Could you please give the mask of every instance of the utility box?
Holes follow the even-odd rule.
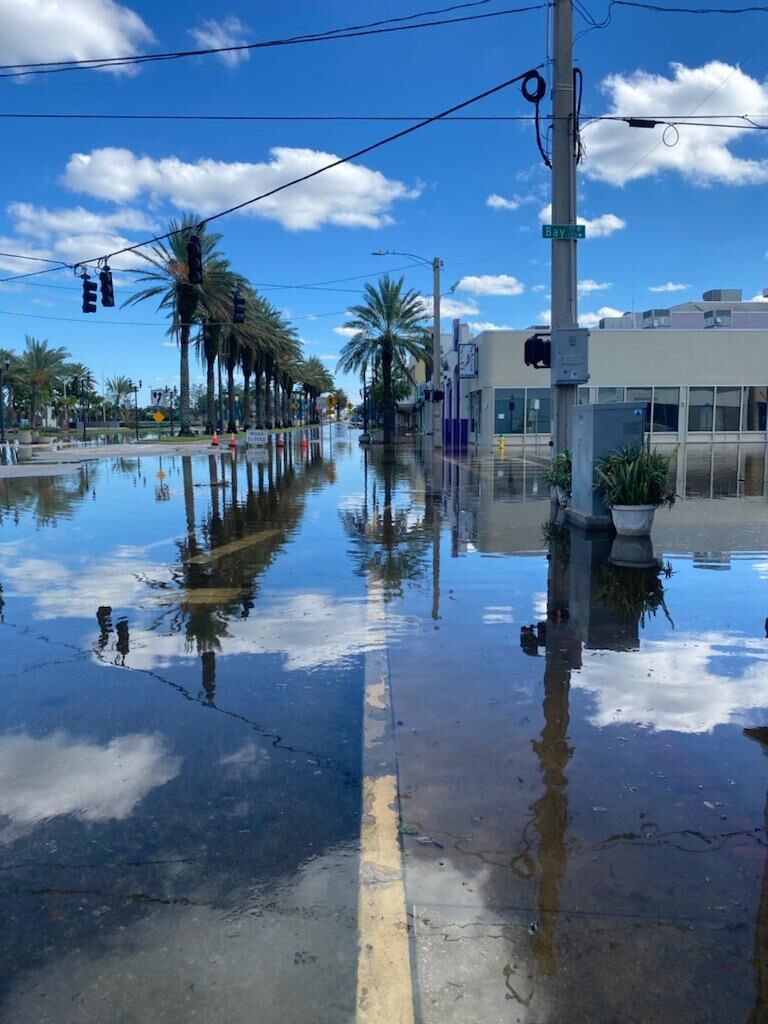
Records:
[[[551,384],[576,384],[585,383],[589,381],[588,362],[588,348],[589,330],[585,328],[560,328],[551,330]]]
[[[593,490],[595,464],[605,456],[618,449],[632,445],[642,445],[644,441],[644,418],[646,402],[576,405],[573,410],[571,445],[572,455],[572,496],[566,517],[586,529],[604,529],[612,527],[610,511],[604,504],[601,496]]]

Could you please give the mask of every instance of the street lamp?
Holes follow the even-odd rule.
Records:
[[[178,389],[174,386],[173,388],[168,390],[168,395],[170,407],[170,436],[174,437],[173,424],[173,416],[174,408],[178,395]]]
[[[81,414],[82,420],[83,434],[82,439],[84,444],[87,440],[86,433],[85,404],[85,379],[83,378],[74,377],[71,382],[73,393],[76,394],[79,390],[80,396]]]
[[[135,438],[137,444],[139,440],[139,429],[138,406],[138,393],[142,386],[142,382],[140,378],[137,385],[135,382],[131,382],[130,389],[134,392],[135,402]]]
[[[441,407],[442,395],[440,390],[441,352],[440,279],[440,271],[443,265],[442,261],[438,256],[431,259],[410,253],[392,250],[376,250],[371,253],[376,256],[393,255],[403,256],[412,259],[425,266],[431,267],[433,271],[433,334],[432,357],[432,392],[433,422],[432,427],[433,447],[438,448],[442,447],[442,412]]]
[[[6,436],[4,410],[3,383],[3,372],[7,375],[10,368],[10,358],[6,356],[3,362],[2,370],[0,368],[0,444],[5,445],[7,440]]]

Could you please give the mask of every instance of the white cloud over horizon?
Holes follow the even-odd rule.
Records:
[[[71,155],[62,177],[62,184],[70,190],[119,203],[134,201],[143,195],[155,202],[166,200],[178,209],[188,209],[205,216],[266,192],[340,159],[335,154],[306,148],[274,147],[269,152],[269,160],[255,163],[226,162],[204,157],[190,163],[174,156],[157,159],[117,147],[106,147]],[[361,164],[348,163],[245,208],[242,214],[276,221],[289,231],[315,230],[327,224],[352,228],[379,228],[395,222],[389,210],[397,200],[419,198],[423,185],[409,186]]]
[[[122,56],[139,52],[155,38],[152,31],[136,12],[114,0],[69,0],[65,3],[42,0],[0,0],[0,18],[3,28],[0,38],[0,64],[20,64],[26,62],[50,62],[70,60],[92,60],[109,55]],[[130,75],[138,73],[135,65],[99,69],[103,72],[118,75]],[[21,77],[13,80],[19,83],[29,82],[28,78]]]
[[[505,324],[499,324],[492,322],[488,322],[468,321],[468,325],[472,334],[478,334],[487,331],[514,330],[513,326]]]
[[[653,286],[649,286],[648,291],[656,293],[671,293],[678,292],[690,289],[692,286],[688,284],[672,282],[667,282],[663,284]]]
[[[479,307],[474,301],[470,300],[465,301],[454,299],[450,297],[441,297],[440,307],[441,319],[449,317],[454,318],[466,316],[477,316],[480,312]],[[426,317],[432,317],[433,304],[432,297],[424,295],[422,299]]]
[[[601,319],[608,317],[622,317],[624,312],[609,306],[602,306],[595,312],[588,312],[584,313],[579,316],[579,323],[582,327],[586,327],[591,329],[596,327]]]
[[[592,279],[583,279],[578,282],[578,294],[583,295],[610,289],[612,286],[612,282],[598,282]]]
[[[669,171],[675,172],[694,184],[704,185],[716,182],[733,186],[768,182],[768,159],[736,156],[729,146],[752,134],[743,124],[722,122],[716,131],[709,127],[678,124],[676,131],[663,125],[650,129],[635,129],[620,121],[598,121],[585,130],[586,158],[582,166],[588,177],[622,186],[627,182]],[[752,78],[738,67],[714,59],[698,68],[673,62],[669,77],[640,70],[625,74],[608,75],[602,82],[602,92],[610,98],[606,115],[647,116],[649,111],[658,116],[688,114],[704,118],[725,110],[768,116],[768,83]]]
[[[333,328],[333,332],[340,336],[349,338],[354,336],[359,332],[354,328],[343,326],[338,326]]]
[[[525,285],[513,276],[504,274],[494,275],[464,276],[456,286],[457,290],[469,292],[474,295],[499,296],[516,296],[522,294],[525,290]]]
[[[188,30],[188,34],[193,37],[199,49],[209,48],[216,49],[241,45],[249,41],[247,27],[235,16],[229,16],[219,21],[212,18],[202,20],[200,24]],[[216,56],[228,67],[234,67],[250,58],[250,52],[246,50],[234,51],[221,53]]]

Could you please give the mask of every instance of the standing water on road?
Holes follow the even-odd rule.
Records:
[[[347,1024],[387,1019],[371,989],[380,986],[405,1022],[727,1022],[768,1020],[768,847],[765,834],[768,781],[768,539],[764,448],[705,447],[675,453],[678,505],[657,515],[653,553],[642,566],[622,564],[612,536],[582,534],[552,523],[539,453],[475,458],[361,450],[342,433],[317,443],[262,452],[89,459],[59,477],[0,478],[0,628],[4,698],[0,712],[0,890],[5,925],[0,943],[1,1024],[173,1024],[184,1021]],[[371,879],[365,852],[390,826],[363,801],[384,772],[396,781],[390,808],[403,863]],[[393,893],[402,877],[403,900],[387,904],[396,941],[381,951],[382,931],[367,910],[373,883]]]

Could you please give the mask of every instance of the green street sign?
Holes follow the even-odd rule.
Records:
[[[585,225],[579,224],[575,225],[542,225],[542,237],[546,239],[571,240],[584,239],[586,234]]]

